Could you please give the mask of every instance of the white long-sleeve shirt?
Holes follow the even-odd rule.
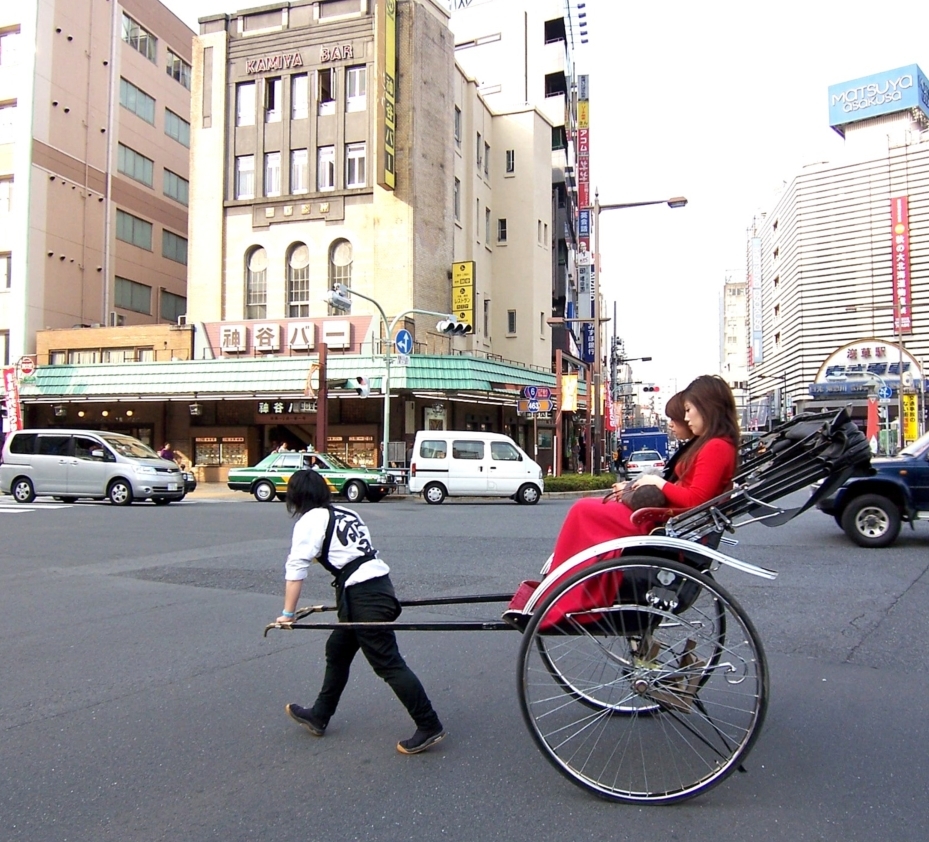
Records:
[[[285,564],[285,581],[305,580],[310,564],[317,560],[322,548],[329,521],[328,508],[313,509],[301,516],[294,526],[291,549]],[[365,555],[376,554],[368,528],[357,514],[351,510],[333,506],[333,511],[336,522],[329,550],[329,562],[335,569],[340,569],[352,561]],[[347,580],[346,587],[390,573],[388,565],[378,557],[362,564]]]

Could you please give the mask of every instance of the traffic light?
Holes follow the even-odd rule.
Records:
[[[335,309],[345,312],[351,312],[351,302],[349,290],[344,284],[336,283],[332,289],[328,290],[324,298],[327,303]]]
[[[438,323],[436,328],[441,332],[453,336],[469,334],[473,332],[473,327],[469,323],[459,321],[450,315],[448,318]]]
[[[644,385],[642,391],[645,392],[649,392],[656,393],[660,391],[660,387],[655,385]]]
[[[360,397],[368,397],[370,393],[370,385],[368,379],[361,375],[357,375],[346,379],[340,378],[327,380],[327,389],[334,392],[343,391],[350,391],[354,390]]]
[[[359,396],[363,397],[368,397],[370,393],[370,385],[368,379],[359,375],[354,378],[355,385],[354,387]]]

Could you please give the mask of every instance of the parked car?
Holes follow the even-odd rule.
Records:
[[[284,498],[289,478],[295,471],[303,469],[316,469],[327,480],[333,493],[342,495],[353,504],[366,499],[377,503],[397,487],[394,477],[384,471],[352,467],[333,454],[313,452],[275,452],[266,457],[253,467],[229,469],[227,484],[230,489],[253,494],[258,501],[267,502]]]
[[[816,504],[825,513],[833,516],[838,524],[855,543],[864,547],[886,547],[894,542],[899,533],[902,522],[909,522],[912,528],[917,520],[929,520],[929,432],[893,457],[871,459],[872,472],[869,476],[851,478],[834,493]]]
[[[197,489],[197,482],[195,474],[182,465],[181,468],[184,485],[184,492],[185,496]]]
[[[631,479],[636,478],[646,472],[653,473],[658,473],[665,467],[665,461],[661,454],[653,450],[641,450],[630,454],[625,465],[627,475]]]
[[[18,503],[30,503],[38,496],[52,496],[70,503],[80,498],[107,499],[115,505],[130,505],[134,500],[151,499],[156,505],[165,505],[183,498],[185,490],[181,471],[175,463],[161,458],[149,447],[135,438],[115,432],[59,429],[22,429],[8,436],[4,443],[0,471],[0,491],[11,495]]]

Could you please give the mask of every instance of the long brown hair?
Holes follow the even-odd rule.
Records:
[[[735,400],[730,387],[722,378],[716,375],[702,375],[690,383],[683,392],[683,400],[693,404],[703,419],[706,428],[682,457],[678,469],[679,475],[686,473],[699,452],[706,442],[714,438],[724,438],[737,448],[740,438],[740,430]]]
[[[672,420],[682,425],[686,425],[684,401],[684,392],[678,392],[669,399],[665,407],[665,415]]]

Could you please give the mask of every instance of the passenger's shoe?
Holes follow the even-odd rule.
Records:
[[[416,754],[426,750],[446,737],[448,732],[439,724],[435,729],[429,730],[423,730],[418,728],[412,737],[406,740],[401,740],[397,745],[397,750],[401,753],[408,755]]]
[[[328,723],[323,723],[313,715],[310,709],[304,708],[294,703],[290,703],[285,707],[286,712],[293,720],[302,725],[314,736],[319,737],[323,737]]]

